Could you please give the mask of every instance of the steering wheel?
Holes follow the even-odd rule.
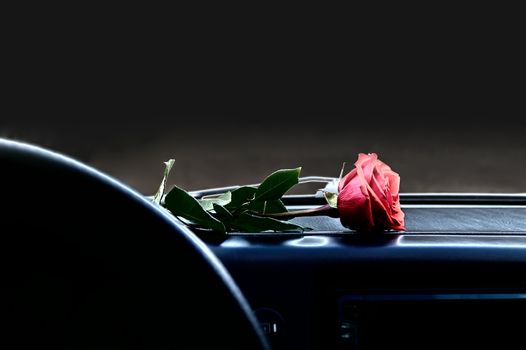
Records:
[[[245,299],[223,266],[208,248],[187,228],[161,209],[121,183],[89,167],[67,157],[27,144],[0,139],[0,348],[144,348],[205,349],[269,349],[268,345]]]

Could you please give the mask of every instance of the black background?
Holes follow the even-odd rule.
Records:
[[[521,59],[513,42],[513,20],[503,27],[489,21],[467,23],[465,18],[435,19],[425,16],[398,17],[395,25],[357,25],[351,18],[335,20],[335,9],[314,18],[283,15],[264,19],[249,16],[233,18],[214,16],[214,8],[163,17],[163,9],[135,9],[144,14],[129,14],[128,9],[88,8],[79,9],[28,4],[24,8],[3,10],[2,101],[0,111],[0,136],[38,144],[68,154],[112,175],[147,195],[156,192],[165,159],[177,159],[170,182],[189,189],[257,182],[277,168],[303,166],[303,175],[338,176],[342,162],[354,163],[358,152],[376,152],[401,175],[402,192],[485,192],[526,192],[526,175],[523,98],[515,84],[521,81]]]

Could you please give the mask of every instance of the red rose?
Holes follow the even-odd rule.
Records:
[[[398,174],[387,165],[378,159],[378,156],[374,153],[368,155],[360,153],[354,169],[341,179],[338,185],[337,207],[342,225],[360,231],[399,230],[404,230],[404,214],[400,208],[399,195],[399,187],[400,179]]]

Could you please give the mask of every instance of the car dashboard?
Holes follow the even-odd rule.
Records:
[[[400,196],[407,230],[403,232],[353,232],[343,227],[337,219],[326,217],[296,218],[296,223],[313,229],[305,232],[231,232],[227,234],[194,228],[193,233],[155,203],[107,176],[78,162],[36,147],[0,140],[0,157],[4,166],[2,267],[2,348],[86,348],[117,347],[152,348],[160,347],[185,348],[268,349],[263,331],[274,349],[526,349],[526,195],[430,194]],[[323,195],[284,196],[284,204],[291,210],[310,208],[325,204]],[[75,188],[76,203],[67,196],[56,196],[61,190]],[[28,186],[36,177],[43,186]],[[198,198],[212,191],[192,194]]]
[[[295,218],[296,222],[314,230],[303,233],[231,233],[225,237],[215,236],[209,232],[196,230],[196,234],[204,240],[226,267],[247,298],[274,349],[526,349],[526,205],[522,196],[444,195],[402,195],[402,207],[406,215],[407,231],[376,234],[356,233],[343,228],[338,219],[323,217]],[[320,204],[320,199],[313,196],[290,196],[284,199],[290,210],[309,208]]]

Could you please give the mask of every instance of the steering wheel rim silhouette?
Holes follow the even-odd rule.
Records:
[[[62,155],[28,144],[0,139],[0,198],[2,213],[0,256],[0,347],[35,348],[106,348],[269,349],[268,344],[246,300],[226,270],[210,250],[189,229],[139,194],[115,180],[90,167]]]

